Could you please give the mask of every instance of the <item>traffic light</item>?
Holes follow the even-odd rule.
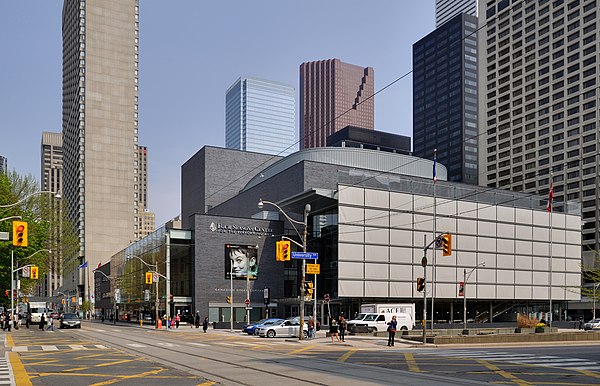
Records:
[[[7,296],[8,297],[10,293],[10,291],[11,290],[7,289],[5,291],[5,296]]]
[[[305,283],[306,285],[306,296],[310,297],[311,299],[313,296],[314,291],[313,282],[311,281],[309,281]]]
[[[290,245],[290,241],[289,241],[284,240],[280,242],[281,248],[281,261],[289,261],[291,258],[291,254],[290,256],[291,250]]]
[[[424,291],[425,285],[425,279],[421,277],[418,277],[417,280],[417,291],[420,292]]]
[[[148,284],[152,284],[153,282],[153,273],[151,272],[146,272],[145,277],[145,283]]]
[[[451,256],[452,252],[452,235],[450,234],[443,234],[442,237],[442,246],[443,256]]]
[[[282,251],[282,241],[277,241],[276,244],[276,261],[285,261],[283,260]]]
[[[13,245],[15,246],[28,247],[28,233],[27,222],[19,221],[13,221]]]
[[[232,302],[232,298],[231,296],[227,296],[226,298],[226,302],[229,304],[233,303]]]
[[[39,273],[39,267],[37,266],[31,266],[30,269],[30,278],[33,279],[38,279]]]

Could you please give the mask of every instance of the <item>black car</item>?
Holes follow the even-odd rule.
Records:
[[[64,313],[60,319],[60,328],[81,328],[81,322],[77,314],[73,313]]]

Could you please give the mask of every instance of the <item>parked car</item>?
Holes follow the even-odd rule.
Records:
[[[81,322],[77,314],[73,313],[64,313],[60,319],[60,328],[81,328]]]
[[[249,335],[258,335],[258,331],[260,327],[267,325],[271,325],[282,321],[285,319],[277,318],[271,318],[267,319],[263,319],[258,321],[258,322],[246,325],[242,330],[242,332],[244,332],[248,334]]]
[[[299,317],[287,319],[277,323],[260,327],[258,335],[261,337],[266,337],[270,338],[279,337],[298,337],[299,335],[300,326]],[[308,327],[306,323],[304,323],[303,328],[303,338],[308,338]]]
[[[584,330],[600,330],[600,319],[596,318],[598,319],[593,319],[584,324]]]

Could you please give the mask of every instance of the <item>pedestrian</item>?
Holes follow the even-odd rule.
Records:
[[[203,332],[206,333],[208,328],[209,321],[208,317],[205,317],[203,322],[202,324],[203,328]]]
[[[12,313],[8,313],[6,318],[5,319],[5,323],[9,332],[11,331],[11,321],[13,317],[13,315]]]
[[[54,318],[50,316],[49,318],[48,316],[48,324],[47,331],[54,331]]]
[[[395,335],[397,327],[397,323],[396,316],[394,315],[388,325],[387,332],[388,330],[388,342],[387,346],[394,346],[394,343]]]
[[[332,318],[330,324],[330,330],[329,330],[332,342],[333,344],[334,340],[334,337],[338,340],[336,341],[340,341],[340,339],[338,335],[338,324],[336,319],[334,318]]]
[[[196,312],[195,318],[194,320],[194,324],[196,328],[199,328],[200,324],[200,317],[199,312]]]
[[[340,340],[343,342],[345,342],[345,335],[347,328],[347,322],[344,317],[343,315],[341,316],[340,317],[339,326],[340,336]]]
[[[44,331],[44,327],[46,322],[46,314],[44,313],[43,312],[40,318],[40,322],[39,327],[40,330]]]
[[[314,331],[315,327],[315,322],[312,316],[310,316],[308,322],[307,321],[308,331],[308,338],[311,339],[313,338]]]
[[[101,316],[101,322],[104,323],[105,319],[104,313],[102,313]]]
[[[14,327],[15,329],[19,329],[19,323],[20,319],[19,318],[19,314],[17,313],[15,313],[14,318]]]
[[[583,327],[583,319],[581,316],[579,319],[579,329],[580,331]]]
[[[2,326],[3,331],[5,331],[5,322],[4,324],[5,317],[5,313],[3,312],[0,316],[0,323]]]
[[[176,328],[179,328],[180,322],[180,314],[178,313],[175,318],[175,324]]]

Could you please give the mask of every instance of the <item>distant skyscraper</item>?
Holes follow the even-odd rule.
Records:
[[[481,24],[487,26],[479,36],[480,68],[479,99],[482,110],[479,118],[481,185],[548,196],[552,177],[554,201],[556,209],[571,200],[580,202],[582,210],[582,270],[598,265],[598,252],[600,248],[600,203],[598,189],[600,162],[598,141],[600,137],[598,93],[599,51],[598,43],[600,39],[599,18],[600,9],[596,1],[512,1],[479,1]],[[565,269],[555,267],[554,278],[563,278],[558,274]],[[540,249],[541,256],[548,253]]]
[[[77,230],[80,242],[80,262],[87,261],[89,267],[94,268],[134,240],[134,214],[135,202],[134,179],[138,172],[135,162],[137,158],[138,124],[138,71],[139,5],[138,0],[65,0],[63,6],[63,91],[64,207]],[[85,270],[75,267],[69,277],[65,276],[65,285],[71,292],[73,284],[78,284],[74,292],[85,299],[89,292],[85,288]],[[92,274],[90,287],[94,288]]]
[[[134,210],[135,214],[134,218],[135,222],[135,232],[134,237],[136,241],[152,233],[155,229],[155,217],[154,213],[148,211],[148,149],[144,146],[138,146],[137,169],[138,173],[134,180],[135,198],[135,206]]]
[[[6,157],[0,155],[0,173],[7,174],[8,172],[8,161]]]
[[[349,125],[374,130],[374,71],[372,67],[362,67],[341,62],[338,58],[318,61],[301,63],[300,68],[300,149],[326,146],[327,137]]]
[[[58,132],[43,132],[41,143],[41,190],[62,193],[63,189],[63,142],[62,133]],[[61,200],[50,200],[48,204],[53,206],[49,211],[51,218],[50,223],[57,228],[50,229],[51,238],[50,239],[52,254],[48,254],[47,273],[41,288],[42,296],[54,296],[55,290],[63,285],[63,270],[61,250],[57,244],[60,239],[59,235],[61,234],[60,225],[62,223],[61,208]]]
[[[413,45],[413,126],[414,156],[432,159],[437,147],[437,161],[445,165],[448,171],[448,180],[474,184],[478,184],[478,135],[477,62],[476,58],[477,48],[477,17],[461,13]]]
[[[295,91],[293,86],[277,82],[249,77],[245,77],[237,80],[226,92],[226,125],[225,142],[227,148],[239,150],[286,156],[297,150],[295,143]]]
[[[440,27],[443,24],[450,20],[455,16],[461,13],[466,13],[473,16],[477,16],[477,0],[436,0],[435,8],[436,16],[436,28]]]

